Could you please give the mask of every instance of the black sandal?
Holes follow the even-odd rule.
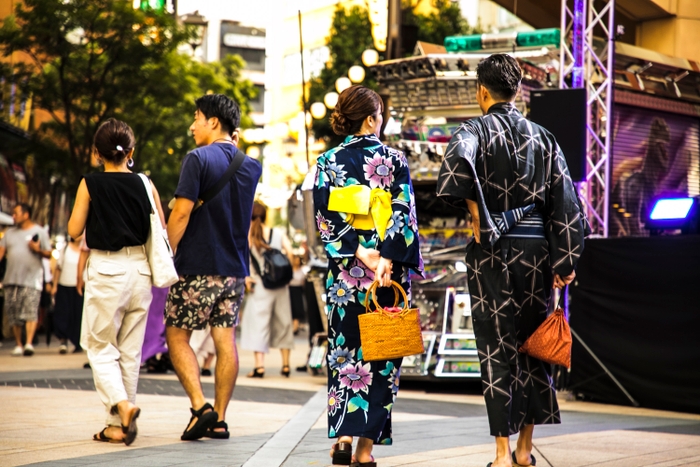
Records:
[[[332,465],[352,465],[352,445],[353,444],[349,443],[340,442],[333,445],[332,448],[333,452],[332,457]]]
[[[107,426],[109,427],[105,427],[102,431],[97,434],[93,435],[93,440],[96,441],[103,442],[107,442],[115,444],[120,444],[124,442],[123,439],[117,439],[108,437],[105,433],[106,430],[111,427]]]
[[[228,424],[224,421],[218,421],[210,427],[206,432],[204,436],[209,438],[216,439],[230,439],[230,433],[228,430]],[[225,431],[216,431],[217,428],[223,428]]]
[[[290,367],[286,365],[282,367],[281,374],[286,377],[289,378],[290,376]]]
[[[199,410],[190,409],[192,416],[187,426],[189,426],[196,417],[196,422],[188,431],[187,427],[180,438],[184,441],[193,440],[198,440],[205,436],[208,429],[216,423],[218,419],[218,414],[214,411],[212,405],[206,402]],[[204,413],[205,410],[209,410],[209,412]]]
[[[251,373],[247,374],[247,377],[252,378],[263,378],[265,373],[265,371],[264,367],[259,367],[254,369]]]
[[[377,467],[377,464],[372,455],[372,461],[368,462],[352,462],[350,467]]]
[[[530,464],[525,465],[523,464],[518,464],[516,458],[516,454],[513,450],[512,455],[512,461],[514,466],[517,467],[525,467],[536,466],[536,460],[534,455],[530,454]]]
[[[134,407],[131,411],[131,418],[129,418],[129,424],[125,426],[122,424],[122,433],[124,433],[124,444],[129,445],[134,442],[139,431],[136,425],[136,419],[141,415],[141,411],[138,407]]]

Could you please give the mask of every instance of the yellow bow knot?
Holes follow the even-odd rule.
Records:
[[[387,228],[392,215],[391,200],[391,194],[379,188],[371,189],[365,185],[352,185],[341,188],[332,188],[329,200],[328,210],[347,213],[346,221],[358,230],[369,230],[376,229],[380,239],[384,240]]]

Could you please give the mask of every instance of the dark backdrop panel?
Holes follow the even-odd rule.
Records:
[[[571,327],[603,362],[632,396],[644,407],[700,413],[700,236],[592,239],[587,241],[577,269],[577,283],[571,286]],[[580,344],[574,338],[570,387],[573,391],[603,402],[626,404],[630,402]]]
[[[586,120],[587,116],[586,99],[586,89],[558,89],[532,90],[530,96],[530,112],[528,117],[534,122],[549,130],[555,137],[565,156],[571,177],[575,181],[584,181],[586,176]]]

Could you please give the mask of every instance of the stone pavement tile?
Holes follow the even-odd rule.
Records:
[[[104,410],[95,392],[9,387],[0,387],[0,412],[4,413],[0,426],[0,466],[22,465],[34,462],[46,462],[106,454],[109,460],[143,456],[145,453],[135,454],[143,448],[155,448],[163,446],[170,450],[189,449],[189,443],[180,442],[179,438],[189,419],[189,402],[186,398],[149,395],[139,395],[136,399],[143,412],[139,420],[139,437],[131,447],[92,441],[92,435],[102,429],[105,417]],[[227,417],[233,439],[228,443],[235,443],[236,438],[245,437],[238,449],[245,449],[248,457],[289,420],[299,409],[299,405],[234,401],[229,406]],[[203,445],[210,446],[214,450],[223,449],[217,440],[207,440]],[[221,455],[225,455],[230,451],[224,450]]]
[[[553,466],[565,465],[575,467],[590,465],[612,467],[652,465],[658,462],[672,460],[676,458],[700,455],[700,440],[697,436],[685,435],[676,435],[648,432],[641,432],[621,430],[612,431],[597,431],[572,435],[566,435],[534,440],[537,448]]]

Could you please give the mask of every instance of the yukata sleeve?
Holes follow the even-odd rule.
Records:
[[[336,259],[353,257],[359,245],[359,239],[355,229],[345,219],[346,214],[328,210],[331,180],[327,167],[328,159],[325,154],[318,158],[316,177],[313,192],[313,197],[316,214],[316,224],[328,256]]]
[[[466,123],[454,134],[448,146],[438,176],[436,195],[451,205],[467,210],[466,200],[474,201],[478,205],[480,228],[480,243],[483,247],[493,246],[500,236],[499,232],[490,216],[485,203],[484,196],[475,167],[477,163],[480,141],[476,129],[470,123]]]
[[[394,168],[393,181],[390,188],[391,198],[392,217],[388,224],[385,236],[380,248],[381,257],[404,264],[422,273],[422,261],[420,256],[418,227],[415,204],[415,198],[407,162],[404,154],[399,151],[387,148],[387,152],[391,157]]]
[[[473,169],[475,163],[478,138],[471,128],[463,125],[453,136],[447,148],[446,153],[439,172],[437,183],[437,196],[449,204],[466,210],[465,200],[477,201],[477,187],[478,181]]]
[[[550,260],[554,272],[563,277],[572,273],[584,248],[584,237],[588,232],[588,222],[583,211],[563,154],[559,146],[555,143],[551,160],[550,185],[545,215],[545,232],[549,245]]]

